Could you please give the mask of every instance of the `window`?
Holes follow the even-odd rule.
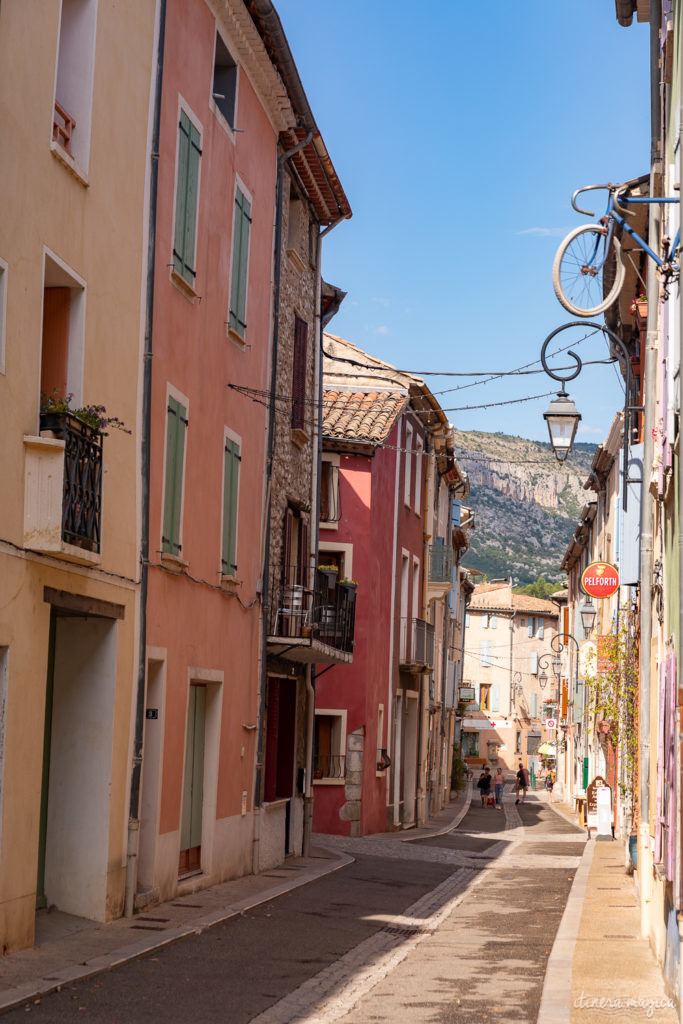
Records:
[[[221,36],[217,33],[216,38],[212,95],[216,106],[231,128],[234,128],[237,84],[237,66],[230,54]]]
[[[323,455],[322,459],[321,476],[320,517],[321,524],[338,524],[341,515],[339,487],[339,465],[332,460],[336,457]]]
[[[528,635],[530,638],[534,636],[534,617],[529,615],[528,622]]]
[[[542,616],[537,618],[537,636],[540,640],[544,638],[544,619]]]
[[[480,706],[481,710],[491,710],[491,684],[481,684],[480,689]]]
[[[520,755],[522,752],[522,732],[517,730],[516,734],[516,738],[515,753]]]
[[[196,236],[198,209],[199,174],[201,151],[201,138],[200,133],[185,111],[181,109],[180,114],[178,137],[175,220],[173,250],[173,268],[188,284],[194,287],[196,276],[195,256],[196,252]]]
[[[345,774],[346,711],[316,709],[315,716],[314,744],[313,753],[313,781],[330,780],[343,782]]]
[[[532,675],[538,675],[538,652],[532,652],[530,655],[530,668],[529,670]]]
[[[281,798],[292,797],[294,789],[296,718],[296,681],[288,678],[269,676],[267,684],[266,719],[266,742],[264,772],[264,798],[266,802]]]
[[[53,149],[58,154],[62,152],[86,172],[88,168],[91,129],[94,62],[97,13],[97,0],[62,0],[52,136]]]
[[[411,452],[413,441],[413,429],[411,424],[406,423],[405,438],[404,467],[404,501],[405,505],[410,506],[411,489]]]
[[[226,435],[224,443],[223,512],[221,570],[222,575],[232,576],[237,574],[237,531],[239,476],[241,457],[239,443]]]
[[[229,318],[229,328],[244,340],[246,332],[246,316],[249,248],[251,217],[251,204],[240,188],[236,186],[235,199],[235,211],[233,231],[232,267],[231,280]]]
[[[283,569],[285,586],[310,587],[309,570],[310,560],[308,521],[303,518],[300,509],[288,505],[285,514],[283,542]]]
[[[85,327],[85,287],[62,262],[46,253],[44,265],[43,316],[41,354],[41,370],[40,389],[43,394],[60,396],[73,395],[72,407],[78,407],[82,400],[82,382]]]
[[[474,731],[463,731],[462,736],[462,753],[463,757],[479,757],[479,733]]]
[[[465,628],[469,627],[470,625],[470,613],[466,611],[465,616]]]
[[[188,424],[185,407],[173,396],[169,396],[167,411],[166,462],[162,540],[162,552],[179,556],[182,550],[181,537],[181,521],[186,432]]]
[[[491,686],[490,705],[490,710],[497,713],[500,709],[500,688],[499,684],[494,684]]]
[[[530,713],[532,718],[536,718],[538,714],[538,696],[535,692],[530,695]]]
[[[490,628],[495,629],[497,628],[497,615],[493,614],[492,614],[490,618]]]
[[[492,641],[480,641],[480,663],[481,667],[492,667]]]
[[[5,348],[6,326],[7,277],[7,265],[4,260],[0,259],[0,373],[5,373]]]
[[[295,322],[292,382],[292,404],[291,423],[292,429],[304,431],[306,423],[306,389],[307,323],[296,316]]]
[[[489,627],[489,614],[485,612],[482,616],[481,622],[483,630],[484,629],[488,629]]]
[[[421,515],[422,478],[422,469],[423,443],[421,439],[417,437],[416,444],[415,467],[415,493],[414,510],[416,514]]]

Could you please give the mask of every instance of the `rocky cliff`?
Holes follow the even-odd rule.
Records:
[[[584,490],[583,485],[588,476],[595,445],[578,444],[565,463],[559,464],[552,454],[549,444],[501,434],[455,431],[456,456],[470,477],[471,493],[468,501],[475,513],[476,528],[472,535],[471,549],[464,561],[464,565],[484,571],[490,579],[511,576],[520,584],[531,582],[541,574],[551,580],[563,579],[560,563],[582,507],[592,497],[592,492]]]

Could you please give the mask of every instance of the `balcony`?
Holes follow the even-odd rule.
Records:
[[[63,413],[41,418],[41,437],[24,436],[26,457],[24,518],[24,546],[28,549],[50,554],[77,564],[96,565],[100,563],[102,467],[102,435],[72,415]]]
[[[290,565],[285,567],[272,565],[270,576],[267,652],[298,662],[336,664],[351,663],[353,659],[356,593],[355,585],[332,580],[327,573],[318,569]]]
[[[400,638],[399,659],[400,669],[415,673],[430,672],[434,666],[435,633],[433,625],[421,619],[413,618],[401,618],[400,623]]]
[[[345,755],[325,754],[316,753],[313,758],[312,769],[312,773],[314,781],[329,780],[340,780],[344,779],[346,773],[345,764]]]
[[[445,544],[430,544],[427,549],[428,563],[427,588],[427,601],[441,600],[448,594],[452,587],[453,555],[452,547]]]

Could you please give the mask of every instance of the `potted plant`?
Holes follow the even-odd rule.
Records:
[[[349,589],[356,589],[358,585],[356,581],[350,578],[343,578],[339,581],[339,585],[345,587]]]
[[[643,292],[631,303],[630,310],[631,314],[638,320],[643,321],[647,319],[648,304],[647,297]]]
[[[328,587],[332,588],[335,584],[338,571],[338,565],[330,563],[332,564],[319,564],[318,569],[327,579]]]
[[[104,406],[90,404],[75,409],[70,406],[74,397],[72,393],[61,395],[55,390],[48,396],[41,392],[40,415],[40,431],[50,431],[58,437],[63,437],[68,425],[80,433],[89,433],[100,436],[108,436],[108,428],[115,428],[127,433],[132,433],[118,417],[108,415]]]

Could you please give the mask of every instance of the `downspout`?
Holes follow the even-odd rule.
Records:
[[[681,385],[683,350],[683,301],[681,301],[679,286],[678,391],[678,451],[676,465],[678,476],[678,520],[676,525],[678,533],[678,593],[679,611],[676,670],[678,679],[681,679],[683,654],[683,603],[681,599],[681,588],[683,581],[683,468],[681,462],[682,447],[681,434]],[[678,167],[679,199],[680,197],[680,183],[683,179],[683,54],[680,47],[680,34],[683,15],[679,4],[678,17],[679,47],[678,52],[679,67],[678,116]],[[678,849],[676,858],[679,887],[683,865],[681,865],[681,816],[679,811],[677,828],[678,834]],[[678,805],[680,810],[682,797],[681,790],[681,770],[680,766],[681,746],[680,741],[677,745],[679,765],[677,775]],[[683,942],[683,920],[679,910],[679,972],[683,972],[681,957]],[[679,977],[678,999],[680,1008],[683,1004],[681,997],[683,990],[683,977]],[[674,891],[674,904],[678,903],[682,897],[680,891]],[[678,717],[676,732],[680,739],[680,717]]]
[[[647,292],[648,304],[646,346],[644,366],[644,408],[640,567],[641,592],[640,597],[640,771],[640,814],[638,848],[638,873],[640,877],[640,915],[641,935],[649,935],[648,906],[651,899],[652,861],[650,846],[650,761],[652,604],[651,585],[653,570],[653,545],[652,502],[649,486],[652,475],[654,455],[655,398],[658,334],[657,329],[659,294],[658,279],[653,261],[649,260],[647,270]],[[661,20],[661,0],[650,0],[650,90],[651,108],[650,195],[656,195],[656,176],[660,166],[659,142],[660,138],[659,35]],[[659,236],[659,212],[656,204],[649,204],[649,244],[656,249],[655,241]],[[628,468],[625,464],[621,469],[626,473]]]
[[[272,480],[273,458],[275,443],[275,426],[277,373],[281,272],[282,222],[284,163],[310,142],[313,133],[311,129],[304,140],[291,149],[280,154],[277,160],[275,238],[274,247],[273,327],[266,466],[266,487],[265,532],[261,597],[262,628],[261,633],[261,668],[259,682],[259,694],[257,756],[254,793],[254,830],[252,856],[252,872],[258,874],[260,831],[258,816],[260,811],[263,768],[265,706],[267,674],[267,644],[270,578],[269,568],[271,526]]]
[[[139,831],[139,811],[144,727],[144,712],[146,677],[146,647],[149,537],[151,412],[153,325],[159,147],[166,16],[166,0],[160,0],[154,96],[154,106],[150,161],[148,245],[147,260],[145,326],[143,358],[142,426],[141,449],[141,540],[140,613],[137,686],[132,766],[130,787],[124,913],[126,917],[133,917],[137,879],[137,854]]]
[[[425,700],[425,686],[429,686],[426,674],[420,673],[418,712],[418,740],[417,763],[416,823],[418,826],[426,822],[429,812],[429,804],[432,793],[431,781],[429,775],[429,746],[427,739],[429,732],[429,719],[430,713],[428,692]],[[424,464],[422,486],[423,490],[423,539],[426,531],[429,500],[428,486],[430,458],[432,454],[430,437],[426,429],[425,433]],[[428,559],[428,544],[423,540],[423,559],[422,614],[426,616],[428,577],[429,566]],[[425,745],[427,749],[427,760],[423,771]]]
[[[314,377],[317,387],[317,427],[313,437],[312,466],[316,468],[312,476],[311,515],[311,553],[314,565],[318,565],[320,511],[319,506],[322,466],[322,431],[323,419],[322,412],[323,390],[322,357],[323,335],[322,312],[322,238],[346,218],[340,217],[318,233],[316,244],[315,346]],[[313,803],[312,766],[315,714],[315,665],[307,665],[305,674],[307,698],[307,718],[305,759],[306,763],[305,778],[303,835],[303,856],[310,857]]]

